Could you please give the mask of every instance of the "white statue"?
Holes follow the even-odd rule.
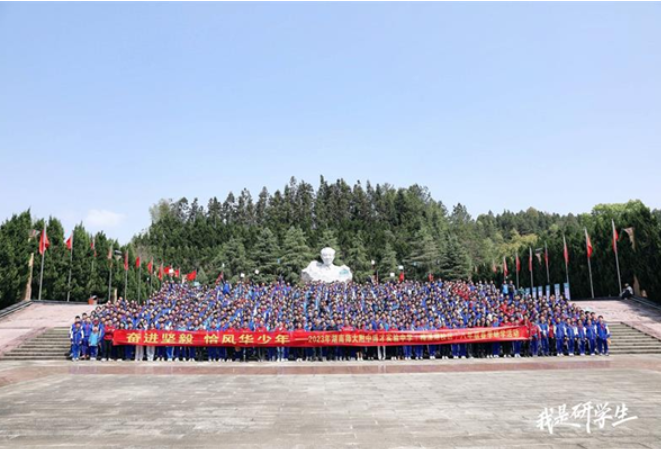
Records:
[[[313,282],[320,281],[328,283],[337,281],[348,282],[352,280],[352,275],[351,271],[346,265],[340,266],[333,265],[333,261],[335,256],[335,250],[329,247],[325,247],[321,252],[322,263],[313,260],[302,272],[302,276],[301,277],[303,282]]]

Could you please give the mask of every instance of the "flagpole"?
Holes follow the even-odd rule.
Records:
[[[519,273],[520,261],[518,255],[518,250],[516,253],[515,267],[516,273],[516,283],[517,291],[519,288]]]
[[[568,287],[569,285],[569,278],[568,265],[568,261],[567,256],[563,254],[563,257],[565,261],[566,273],[566,280]],[[564,233],[563,235],[563,240],[564,246],[563,253],[568,251],[566,243],[566,239]]]
[[[591,289],[591,294],[593,299],[594,299],[594,295],[593,280],[592,276],[591,263],[590,253],[588,250],[587,254],[588,266],[589,270],[589,274]],[[586,248],[587,248],[588,242],[588,237],[587,230],[585,227],[586,244]]]
[[[141,286],[141,265],[140,263],[139,268],[138,282],[137,284],[138,288],[137,299],[138,303],[140,303],[140,299],[141,295],[140,296]]]
[[[41,266],[40,273],[39,287],[38,300],[41,300],[42,296],[43,279],[44,265],[46,251],[49,246],[49,242],[47,236],[47,228],[48,224],[44,222],[44,226],[39,242],[39,250],[42,256]]]
[[[594,294],[593,283],[591,265],[590,258],[588,257],[589,276],[590,277],[591,293],[593,300],[594,298]]]
[[[106,301],[110,301],[111,295],[111,286],[112,268],[112,259],[110,259],[109,262],[109,268],[108,287],[108,300]]]
[[[616,232],[615,226],[614,224],[614,220],[612,220],[613,232],[613,247],[615,255],[616,265],[618,278],[619,288],[619,293],[622,293],[622,287],[620,270],[619,263],[619,256],[617,247]]]
[[[615,256],[616,262],[616,266],[617,270],[619,287],[620,291],[619,290],[620,294],[622,291],[622,287],[620,271],[619,262],[619,257],[617,251]]]
[[[547,285],[551,286],[550,285],[550,276],[548,258],[548,251],[547,244],[545,241],[545,258],[547,277]]]
[[[93,255],[93,258],[91,262],[90,277],[88,283],[88,288],[90,295],[90,299],[92,296],[92,279],[94,271],[94,265],[95,259]]]
[[[67,287],[68,285],[67,298],[67,302],[71,301],[70,300],[71,280],[72,270],[73,252],[73,248],[74,240],[73,233],[72,231],[71,240],[70,261],[70,265],[68,277],[68,282]]]
[[[38,300],[40,301],[42,297],[42,290],[43,278],[44,266],[45,252],[46,254],[45,248],[42,254],[41,267],[40,272],[39,291],[38,296]]]
[[[128,267],[125,271],[125,278],[124,295],[124,300],[127,300],[127,293],[128,275]]]
[[[529,249],[530,253],[529,258],[529,263],[531,282],[531,296],[536,298],[536,297],[533,293],[534,288],[533,273],[533,267],[532,254],[532,250],[530,246]]]

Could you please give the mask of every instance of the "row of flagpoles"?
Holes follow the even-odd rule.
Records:
[[[42,298],[43,277],[45,256],[50,244],[45,227],[41,232],[39,243],[39,252],[41,256],[41,263],[38,299]],[[620,292],[622,292],[622,286],[617,243],[619,239],[619,234],[612,220],[612,240]],[[591,294],[594,299],[594,291],[591,262],[593,248],[589,234],[584,228]],[[73,232],[64,244],[70,253],[70,264],[67,285],[67,301],[70,301],[71,283],[73,260],[73,242],[74,236]],[[160,281],[167,275],[174,278],[182,278],[180,269],[175,269],[161,262],[157,275]],[[563,251],[566,273],[566,281],[569,285],[569,253],[565,237],[563,234]],[[129,263],[129,254],[127,249],[124,254],[125,281],[124,286],[124,299],[127,295]],[[533,249],[529,247],[529,268],[531,283],[531,289],[534,285],[533,262]],[[548,249],[545,243],[544,256],[546,268],[547,282],[550,285],[549,259]],[[521,267],[518,250],[515,256],[516,274],[516,285],[519,286],[519,274]],[[147,265],[150,283],[150,296],[152,291],[152,278],[154,270],[153,257]],[[94,270],[94,263],[97,255],[95,247],[95,239],[92,238],[90,245],[95,257],[92,257],[90,275]],[[108,280],[108,299],[111,295],[112,285],[112,264],[110,262]],[[139,281],[142,275],[141,257],[136,256],[135,267],[139,272]],[[197,269],[185,275],[187,281],[194,281],[197,276]],[[629,235],[631,242],[635,247],[633,228],[627,228],[623,230]],[[502,268],[505,279],[509,274],[506,258],[504,256]],[[111,262],[114,251],[111,246],[108,251],[107,259]],[[541,248],[534,252],[541,262]],[[494,273],[499,272],[494,261],[493,266]],[[140,289],[138,289],[138,301],[140,301]],[[224,278],[222,271],[218,279]],[[404,274],[400,273],[400,281]]]
[[[614,221],[612,221],[612,242],[618,279],[619,292],[622,292],[622,285],[619,262],[618,247],[619,234],[615,226]],[[591,292],[591,297],[595,298],[594,291],[591,261],[593,253],[593,246],[589,235],[586,228],[584,227],[588,268]],[[563,254],[566,272],[566,281],[569,285],[569,252],[565,237],[563,234]],[[533,261],[533,252],[532,247],[529,247],[529,270],[530,274],[531,288],[534,286]],[[550,286],[549,258],[547,245],[545,243],[544,250],[544,255],[547,279],[547,282]],[[517,252],[515,255],[516,277],[516,284],[518,289],[519,283],[519,273],[521,269],[521,263]],[[507,257],[503,257],[502,271],[505,278],[509,275],[506,258]],[[633,245],[634,241],[633,228],[627,228],[623,230],[628,234]],[[541,249],[537,249],[534,253],[541,262]],[[494,261],[492,269],[494,273],[498,273],[498,269]]]
[[[47,250],[50,246],[50,241],[48,238],[46,227],[40,233],[38,252],[41,256],[41,263],[39,283],[38,300],[42,299],[44,264]],[[74,233],[72,232],[69,238],[65,241],[65,245],[70,254],[70,258],[69,271],[67,281],[67,301],[70,301],[73,260],[73,251]],[[180,267],[175,270],[172,266],[165,266],[162,261],[157,273],[158,280],[163,280],[164,276],[182,279]],[[111,245],[108,251],[109,268],[108,283],[108,300],[111,296],[112,286],[112,259],[115,252]],[[130,266],[128,249],[124,253],[124,269],[125,273],[124,294],[124,298],[127,299],[128,274]],[[91,261],[90,280],[94,270],[94,263],[97,255],[94,236],[92,238],[90,246],[94,256]],[[150,291],[150,296],[152,292],[152,278],[154,270],[154,264],[153,257],[147,265],[147,269],[149,273]],[[135,262],[135,268],[138,269],[138,280],[142,280],[142,270],[141,257],[137,256]],[[186,280],[192,282],[197,278],[197,269],[184,275]],[[140,301],[140,289],[138,289],[138,296],[137,300]],[[220,278],[224,275],[221,273]]]

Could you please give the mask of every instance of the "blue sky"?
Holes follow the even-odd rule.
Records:
[[[80,221],[125,241],[149,224],[148,208],[160,198],[199,197],[202,202],[248,187],[256,198],[261,187],[281,188],[292,175],[316,185],[320,176],[407,186],[414,183],[428,186],[434,197],[448,205],[463,202],[472,214],[536,208],[560,213],[589,211],[594,204],[640,199],[652,207],[661,208],[661,4],[595,3],[519,4],[326,3],[244,4],[118,3],[0,4],[0,221],[30,206],[37,216],[60,216],[67,230]]]

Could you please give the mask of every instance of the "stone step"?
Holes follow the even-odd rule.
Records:
[[[36,337],[32,340],[54,341],[59,341],[70,340],[70,336],[45,336],[41,335],[41,336]]]
[[[614,355],[635,354],[657,354],[661,353],[661,349],[651,350],[653,349],[633,349],[621,350],[615,349],[611,350],[609,349],[610,353]]]
[[[33,342],[48,343],[70,343],[72,339],[68,338],[37,338],[32,340]]]
[[[67,349],[71,347],[70,345],[44,345],[31,343],[27,343],[27,344],[22,345],[16,349],[33,349],[37,350],[44,349],[63,349],[67,348]]]
[[[623,350],[638,349],[642,349],[657,350],[661,352],[661,345],[640,346],[636,345],[628,346],[618,346],[612,345],[614,346],[609,346],[609,349],[618,349]]]
[[[6,355],[1,358],[4,360],[65,360],[69,359],[65,356],[52,356],[30,355],[26,356],[20,355]]]
[[[614,333],[612,330],[611,335],[614,336],[649,336],[645,334],[638,331],[627,331],[619,332],[615,331]]]
[[[12,350],[12,352],[29,352],[27,351],[33,352],[56,351],[69,351],[71,347],[57,347],[53,346],[55,347],[42,348],[44,347],[19,347]]]

